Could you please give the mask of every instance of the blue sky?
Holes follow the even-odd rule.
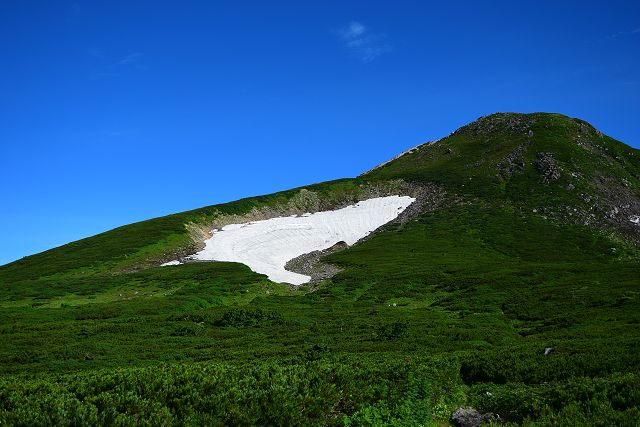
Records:
[[[24,1],[0,1],[0,226],[0,264],[127,223],[207,205],[336,178],[354,176],[412,146],[443,136],[477,117],[498,111],[552,111],[586,119],[604,132],[635,147],[640,147],[640,7],[639,1],[462,1],[338,2],[232,1]]]

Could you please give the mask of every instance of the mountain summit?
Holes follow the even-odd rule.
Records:
[[[608,230],[627,240],[640,244],[640,152],[603,134],[586,122],[559,114],[541,113],[496,113],[479,119],[457,130],[445,138],[420,145],[354,179],[344,179],[198,209],[125,226],[8,264],[0,269],[0,281],[13,271],[21,278],[24,273],[31,279],[83,268],[88,275],[107,269],[112,272],[136,270],[159,264],[175,255],[180,257],[200,248],[212,229],[229,224],[332,209],[375,196],[395,194],[422,195],[420,210],[431,210],[446,198],[448,203],[489,203],[499,209],[517,209],[522,217],[532,216],[563,223],[581,225],[603,231]]]
[[[586,122],[558,114],[538,113],[529,114],[509,113],[496,113],[479,119],[455,131],[448,137],[416,147],[404,155],[364,175],[370,179],[390,179],[399,178],[409,181],[434,182],[458,194],[506,202],[549,218],[597,227],[611,228],[637,243],[640,242],[639,205],[640,152],[603,134]]]
[[[0,362],[0,424],[49,424],[76,418],[76,424],[133,424],[148,418],[151,424],[399,425],[403,424],[443,425],[453,412],[526,425],[574,424],[630,425],[637,419],[640,358],[638,329],[640,302],[640,151],[606,136],[586,122],[558,114],[496,113],[476,120],[441,139],[419,145],[361,175],[207,207],[131,224],[0,266]],[[309,278],[297,286],[272,281],[258,271],[277,277]],[[378,205],[379,219],[364,208]],[[242,230],[237,241],[229,230]]]

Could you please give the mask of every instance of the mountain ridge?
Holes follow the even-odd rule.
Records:
[[[640,210],[640,152],[602,134],[580,120],[556,114],[501,113],[481,118],[434,143],[423,145],[363,175],[202,208],[131,224],[0,267],[0,425],[63,424],[72,418],[77,425],[119,424],[212,425],[446,425],[455,408],[470,406],[515,425],[635,425],[640,408],[640,354],[638,330],[640,307],[640,221],[634,221]],[[283,216],[338,209],[358,201],[388,195],[404,195],[417,199],[397,217],[352,246],[338,244],[331,250],[296,259],[293,267],[318,274],[318,280],[296,287],[272,282],[239,262],[197,262],[161,267],[164,262],[195,253],[214,228]]]
[[[458,184],[456,192],[468,193],[463,187],[474,188],[467,183],[462,183],[460,179],[482,178],[487,187],[506,186],[512,175],[524,172],[523,147],[532,152],[531,141],[535,136],[534,129],[541,126],[552,131],[557,136],[571,125],[575,126],[575,135],[570,139],[585,151],[594,153],[607,161],[616,163],[627,172],[627,176],[618,177],[622,186],[615,184],[602,206],[590,206],[589,211],[595,209],[600,216],[598,220],[607,222],[619,229],[623,229],[623,235],[640,243],[640,234],[636,233],[637,228],[633,227],[635,215],[640,215],[640,204],[637,200],[640,186],[640,151],[607,137],[588,123],[556,113],[495,113],[480,118],[453,131],[449,136],[418,145],[367,171],[355,178],[344,178],[282,191],[269,195],[249,197],[237,201],[207,206],[126,225],[17,260],[0,267],[2,268],[57,249],[63,250],[74,243],[123,231],[132,226],[137,226],[153,221],[160,222],[159,229],[176,217],[191,218],[220,208],[224,212],[229,206],[232,215],[245,203],[255,206],[255,202],[262,199],[286,197],[292,192],[345,181],[371,180],[375,181],[400,179],[410,182],[428,182],[440,184]],[[497,148],[505,153],[495,165],[498,169],[494,175],[477,176],[472,172],[444,181],[440,179],[447,164],[436,168],[432,176],[416,176],[414,169],[425,170],[424,165],[437,161],[439,157],[450,157],[449,162],[453,163],[465,147],[457,148],[460,137],[472,135],[476,141],[490,135],[505,134],[517,142],[503,143]],[[566,181],[566,176],[555,176],[559,173],[554,156],[543,156],[545,152],[535,150],[542,158],[529,160],[526,166],[546,169],[544,173],[550,176],[543,184],[553,183],[561,178]],[[575,184],[568,182],[564,185],[582,198],[584,203],[580,204],[578,200],[572,200],[572,205],[580,205],[581,209],[578,213],[583,222],[588,222],[592,212],[586,212],[583,205],[589,198],[588,194],[580,193]],[[488,150],[484,150],[472,164],[477,168],[488,162],[486,155]],[[602,187],[612,178],[595,174],[599,182],[592,185]],[[621,219],[626,213],[629,224]],[[615,146],[612,153],[607,144]],[[619,198],[629,203],[617,203]],[[582,173],[578,171],[570,171],[574,175]],[[550,212],[551,215],[558,216],[559,212]],[[486,183],[488,177],[496,180]],[[541,212],[550,210],[542,206]],[[158,235],[157,241],[162,240],[162,235]],[[594,138],[599,143],[593,144]],[[173,233],[180,232],[174,228]],[[427,156],[433,157],[424,161]]]

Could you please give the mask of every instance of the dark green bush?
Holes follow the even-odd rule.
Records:
[[[182,327],[177,327],[171,334],[171,336],[194,336],[198,335],[198,330],[196,327],[190,326],[180,326]]]
[[[475,353],[464,360],[461,365],[460,374],[463,381],[467,384],[487,383],[504,384],[508,382],[520,382],[528,384],[537,384],[545,382],[560,381],[576,377],[595,377],[606,376],[616,372],[623,372],[640,369],[640,356],[632,347],[627,351],[616,349],[602,348],[580,353],[558,350],[547,356],[542,355],[542,348],[510,349],[480,353]]]
[[[455,381],[455,370],[450,365],[432,361],[396,360],[398,361],[331,363],[316,362],[295,364],[257,363],[242,365],[213,364],[161,365],[149,368],[126,368],[58,376],[52,375],[38,379],[0,378],[0,425],[69,425],[84,426],[107,425],[268,425],[296,426],[301,425],[360,425],[367,420],[385,420],[395,424],[432,423],[449,413],[453,399],[459,399],[460,387]],[[454,381],[444,388],[431,385],[446,378]]]
[[[224,313],[222,317],[215,322],[216,326],[226,327],[230,326],[235,327],[254,327],[284,324],[284,317],[279,313],[258,308],[234,308]]]
[[[403,338],[407,333],[409,326],[409,321],[396,321],[391,323],[379,325],[376,329],[375,334],[375,339],[382,341],[391,341]]]

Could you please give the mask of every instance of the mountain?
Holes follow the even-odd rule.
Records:
[[[0,424],[113,424],[444,425],[457,407],[473,406],[488,418],[529,425],[634,425],[640,412],[640,332],[640,151],[602,134],[586,122],[557,114],[498,113],[483,117],[437,141],[422,144],[356,178],[332,181],[134,223],[0,266]],[[402,195],[416,199],[394,219],[351,246],[343,243],[293,259],[286,267],[313,279],[300,287],[277,283],[237,262],[196,262],[188,257],[204,248],[213,231],[229,225],[343,209],[363,200]],[[184,264],[161,266],[177,259]]]

